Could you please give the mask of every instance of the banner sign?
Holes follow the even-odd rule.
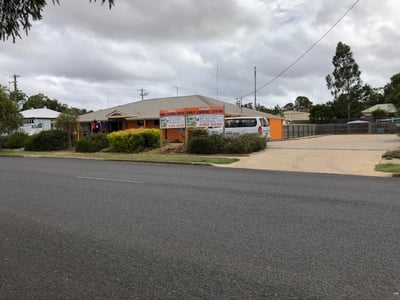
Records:
[[[224,125],[224,106],[216,106],[214,107],[202,107],[186,108],[186,126],[189,128],[194,128],[223,127]]]
[[[197,128],[220,127],[224,127],[224,106],[215,106],[213,107],[202,107],[184,108],[165,110],[160,110],[160,129],[183,128]]]
[[[160,110],[160,129],[183,128],[185,128],[185,109],[183,108],[181,109]]]

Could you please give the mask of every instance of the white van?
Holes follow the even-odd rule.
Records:
[[[232,135],[244,134],[249,133],[257,133],[269,139],[270,139],[270,127],[268,121],[263,117],[254,117],[248,116],[250,117],[233,117],[225,118],[225,133],[227,136]]]

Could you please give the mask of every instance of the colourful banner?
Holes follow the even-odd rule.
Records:
[[[224,127],[224,106],[213,106],[211,107],[200,107],[184,108],[165,110],[160,110],[160,129],[183,128],[197,128],[220,127]]]
[[[185,109],[183,108],[181,109],[160,110],[160,129],[183,128],[185,128]]]

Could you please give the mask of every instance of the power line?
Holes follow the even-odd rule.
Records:
[[[279,73],[273,77],[270,81],[267,82],[263,85],[256,89],[256,90],[242,96],[238,98],[241,98],[248,97],[256,92],[261,90],[270,85],[284,74],[302,59],[318,44],[344,19],[347,15],[360,1],[361,0],[356,0],[345,12],[327,31],[315,42],[301,55],[285,68]]]

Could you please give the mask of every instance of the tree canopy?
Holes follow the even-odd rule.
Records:
[[[14,102],[11,100],[4,87],[0,86],[0,134],[9,133],[16,129],[23,124],[23,119],[22,115],[18,111],[18,109]]]
[[[32,25],[32,21],[42,20],[42,13],[44,8],[47,4],[47,0],[5,0],[0,2],[0,38],[4,41],[11,37],[14,43],[17,38],[21,38],[20,32],[24,30],[27,35]],[[103,5],[107,1],[110,8],[114,5],[114,0],[102,0],[101,1]],[[60,4],[60,0],[52,0],[53,4]],[[95,1],[97,0],[89,0],[89,2]]]
[[[348,119],[351,119],[352,106],[356,105],[359,100],[360,92],[362,83],[360,78],[361,72],[358,65],[353,57],[353,54],[349,45],[339,42],[337,45],[335,54],[332,60],[332,63],[334,67],[332,74],[327,75],[326,78],[327,86],[334,98],[333,102],[339,101],[344,102],[345,106],[344,110],[347,114]]]
[[[300,111],[302,110],[306,110],[310,109],[313,103],[306,97],[304,96],[298,96],[295,101],[294,106],[294,110]]]
[[[400,73],[397,73],[391,77],[390,81],[384,88],[384,99],[385,103],[393,103],[399,110],[400,108]]]

